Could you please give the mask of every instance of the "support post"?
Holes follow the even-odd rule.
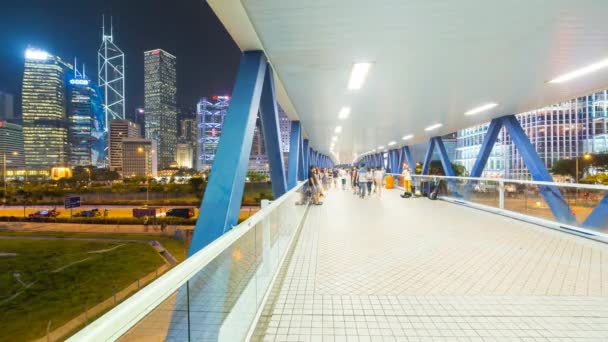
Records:
[[[259,107],[267,63],[265,57],[261,51],[252,51],[243,53],[236,79],[231,105],[226,116],[211,173],[201,205],[200,212],[195,228],[194,235],[187,255],[192,255],[213,241],[237,223],[244,189],[245,180],[253,138],[255,123]]]
[[[449,157],[447,154],[447,151],[441,137],[435,137],[431,139],[435,139],[435,145],[438,149],[440,157],[441,162],[446,176],[455,176],[455,173],[451,164],[451,160],[450,162]]]
[[[297,185],[297,180],[299,171],[301,174],[302,167],[300,167],[301,154],[300,153],[302,149],[300,145],[301,137],[300,138],[301,130],[300,121],[291,121],[290,142],[290,146],[288,162],[288,188],[291,189]]]
[[[529,139],[514,115],[510,115],[501,118],[503,123],[532,176],[535,181],[554,182],[542,161],[536,152]],[[563,196],[557,187],[553,186],[539,186],[539,190],[547,203],[556,219],[561,222],[569,224],[575,224],[576,220]]]
[[[311,153],[309,145],[309,140],[304,138],[303,143],[303,148],[304,154],[303,152],[304,172],[304,178],[308,180],[309,174],[309,170],[311,165],[310,158]]]
[[[281,139],[278,114],[275,92],[273,72],[269,65],[266,69],[260,104],[260,118],[264,139],[264,143],[268,159],[272,190],[275,199],[283,195],[287,190],[287,183],[285,177],[284,160],[281,145]]]
[[[431,138],[428,145],[423,163],[423,166],[421,174],[423,175],[427,175],[429,171],[433,153],[434,149],[434,146],[435,142],[433,138]]]

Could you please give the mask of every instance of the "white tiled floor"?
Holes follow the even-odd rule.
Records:
[[[330,191],[323,207],[312,207],[295,249],[276,286],[257,327],[254,340],[275,341],[598,341],[608,341],[608,245],[450,203],[425,199],[400,199],[396,191],[386,192],[384,198],[358,199],[349,192]]]

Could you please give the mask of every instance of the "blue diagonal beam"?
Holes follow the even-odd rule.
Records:
[[[514,115],[510,115],[501,118],[504,126],[507,130],[514,144],[535,181],[554,182],[542,161],[534,149],[529,139]],[[550,208],[555,218],[562,223],[575,224],[576,220],[562,194],[556,186],[539,186],[539,190]]]
[[[499,133],[502,127],[503,127],[502,118],[496,118],[491,121],[481,146],[478,156],[470,173],[470,177],[481,177],[481,176],[486,165],[492,150],[496,142]],[[468,198],[473,185],[470,180],[465,186],[464,195],[465,198]]]
[[[423,163],[423,166],[421,174],[424,175],[428,175],[432,158],[433,152],[434,150],[435,140],[431,138],[428,144],[426,152]]]
[[[281,137],[279,123],[277,104],[276,100],[273,73],[269,65],[266,69],[260,105],[260,117],[267,157],[268,157],[272,191],[275,199],[283,195],[287,190],[287,183],[285,177],[285,167],[281,145]]]
[[[288,188],[291,189],[297,185],[298,172],[301,170],[300,165],[300,161],[301,157],[300,154],[301,150],[300,141],[300,137],[301,129],[299,121],[291,121],[290,142],[290,146],[288,162]]]
[[[584,227],[593,228],[604,228],[608,227],[608,193],[604,197],[593,210],[590,215],[586,218],[583,224]]]
[[[220,236],[227,230],[237,224],[252,143],[255,124],[259,106],[267,63],[262,52],[244,52],[241,60],[233,92],[232,102],[228,110],[209,179],[200,209],[188,255],[192,255]]]
[[[403,148],[403,152],[404,158],[406,161],[409,167],[412,176],[412,180],[416,179],[415,178],[416,170],[416,165],[412,156],[409,146],[404,146]]]
[[[304,155],[303,153],[304,169],[304,179],[308,179],[309,174],[309,170],[311,166],[311,164],[310,157],[311,153],[309,145],[309,140],[304,138],[303,143],[303,147]]]

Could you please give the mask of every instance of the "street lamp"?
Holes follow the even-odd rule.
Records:
[[[577,185],[579,182],[579,157],[577,157],[575,161],[575,166],[576,170],[575,171],[575,178]],[[583,159],[586,160],[590,160],[592,159],[592,155],[588,153],[584,153],[586,154],[583,154]]]

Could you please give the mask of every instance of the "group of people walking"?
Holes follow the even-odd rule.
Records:
[[[382,189],[384,182],[384,178],[386,174],[383,168],[379,167],[374,168],[372,167],[368,167],[364,164],[361,164],[358,168],[354,166],[351,170],[351,186],[354,194],[359,196],[361,198],[369,197],[374,193],[381,197],[382,193]]]
[[[353,193],[363,199],[374,194],[381,198],[386,173],[383,167],[367,167],[364,163],[359,166],[350,168],[325,168],[311,167],[309,173],[309,185],[311,192],[312,205],[321,205],[324,203],[320,200],[325,196],[327,190],[333,187],[337,189],[347,190],[349,184]],[[411,172],[408,166],[404,164],[402,175],[405,191],[407,193],[412,193],[412,177]]]

